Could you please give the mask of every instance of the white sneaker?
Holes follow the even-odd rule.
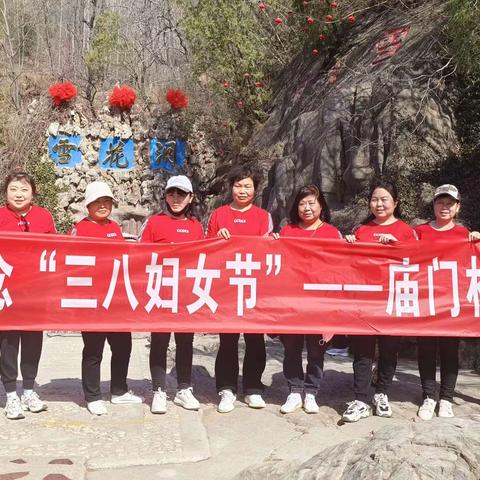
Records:
[[[47,410],[47,406],[40,398],[37,393],[33,391],[30,395],[22,395],[21,399],[22,407],[24,411],[28,411],[36,413]]]
[[[347,403],[347,410],[343,413],[342,418],[345,422],[356,422],[363,418],[365,418],[371,415],[371,407],[363,402],[358,400]]]
[[[298,409],[302,407],[302,398],[300,393],[296,392],[291,392],[288,396],[284,404],[280,407],[280,412],[285,414],[292,413]]]
[[[229,389],[224,389],[219,392],[221,399],[217,408],[218,413],[227,413],[232,411],[235,407],[234,403],[236,399],[236,395]]]
[[[104,403],[102,400],[95,400],[97,401],[87,402],[87,410],[93,415],[102,416],[100,415],[105,415],[108,413]]]
[[[451,418],[455,416],[453,410],[452,404],[449,400],[441,399],[439,403],[438,417],[447,418]]]
[[[159,387],[157,391],[154,392],[154,394],[151,407],[151,413],[156,414],[165,414],[167,410],[167,399],[166,392],[162,391],[160,387]]]
[[[428,397],[426,397],[423,402],[418,411],[417,414],[422,420],[427,420],[425,421],[431,420],[434,415],[435,410],[436,406],[436,401]]]
[[[335,356],[348,357],[349,355],[349,348],[347,347],[345,348],[331,348],[327,350],[324,352],[331,356]]]
[[[114,404],[139,404],[143,402],[143,398],[134,394],[130,389],[129,391],[128,391],[122,395],[111,395],[111,403]]]
[[[376,393],[373,398],[373,403],[376,408],[375,413],[377,416],[390,418],[392,415],[392,410],[389,404],[388,397],[386,394],[380,393]]]
[[[314,394],[308,393],[306,394],[305,395],[305,399],[303,404],[303,408],[306,413],[311,414],[315,414],[319,413],[319,407],[317,403],[316,402],[316,397]]]
[[[188,410],[197,410],[200,408],[200,404],[194,396],[192,387],[189,388],[178,390],[175,397],[173,401],[177,405],[181,406]]]
[[[244,398],[245,401],[250,408],[259,409],[267,407],[265,402],[260,394],[252,394],[250,395],[246,395]]]
[[[7,397],[7,401],[5,407],[4,412],[7,418],[12,420],[19,419],[24,419],[25,417],[23,413],[23,410],[21,402],[18,396],[16,395],[11,398]]]

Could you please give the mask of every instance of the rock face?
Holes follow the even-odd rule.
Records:
[[[355,215],[347,215],[351,218],[342,220],[343,209],[369,182],[373,176],[411,168],[410,160],[414,158],[427,164],[450,157],[458,148],[452,90],[445,80],[451,69],[442,58],[438,39],[445,20],[445,1],[418,2],[418,8],[405,9],[401,6],[366,13],[354,27],[342,33],[342,47],[322,50],[320,56],[312,56],[310,51],[305,51],[287,68],[279,82],[268,120],[251,141],[250,147],[264,154],[266,161],[264,168],[268,176],[262,204],[270,210],[277,225],[286,218],[294,193],[300,186],[314,182],[321,186],[331,207],[337,211],[338,223],[348,229],[355,220]],[[417,198],[424,188],[421,183],[417,188]]]
[[[262,465],[244,470],[234,479],[243,480],[267,479],[284,480],[368,480],[374,479],[415,480],[450,479],[477,480],[480,476],[480,416],[476,416],[471,419],[436,419],[430,422],[419,421],[405,426],[386,427],[376,432],[369,438],[346,442],[325,450],[314,456],[306,462],[299,464],[288,462],[266,462]]]
[[[85,217],[84,196],[86,185],[95,180],[105,180],[111,187],[117,201],[117,206],[114,210],[112,216],[121,226],[124,233],[137,236],[143,223],[148,216],[162,208],[163,190],[170,173],[162,170],[151,170],[149,160],[149,144],[150,138],[170,139],[175,138],[174,121],[170,115],[164,114],[139,117],[135,116],[127,117],[111,113],[107,107],[94,119],[87,119],[79,112],[72,112],[68,121],[62,123],[54,122],[50,124],[46,135],[79,135],[82,139],[81,147],[82,161],[73,168],[56,168],[56,184],[62,191],[58,198],[59,207],[70,214],[75,222]],[[108,137],[119,137],[123,139],[134,139],[135,167],[130,170],[106,170],[99,167],[99,149],[100,141]],[[50,161],[47,151],[41,160]]]

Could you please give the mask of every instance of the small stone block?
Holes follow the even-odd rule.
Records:
[[[61,458],[63,459],[55,459],[50,461],[49,464],[57,464],[68,465],[72,465],[73,463],[70,459],[66,458],[65,459]]]
[[[0,480],[16,480],[22,478],[24,478],[30,474],[30,472],[13,472],[15,473],[0,474]]]

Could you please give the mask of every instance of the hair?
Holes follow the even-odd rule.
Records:
[[[320,219],[325,222],[329,224],[331,216],[329,207],[323,194],[319,188],[315,185],[308,185],[300,188],[297,193],[294,200],[291,208],[289,217],[292,224],[298,225],[301,221],[298,212],[298,208],[300,201],[307,197],[307,196],[314,195],[316,199],[319,203],[321,207]]]
[[[397,205],[394,210],[393,214],[397,219],[401,219],[400,201],[398,191],[396,185],[392,182],[384,180],[374,180],[370,187],[368,198],[369,204],[376,189],[381,188],[387,191],[392,197],[395,203],[397,201]],[[364,224],[368,223],[373,220],[374,220],[375,216],[371,213],[360,223]]]
[[[9,184],[14,181],[23,181],[30,185],[34,197],[37,193],[36,186],[34,178],[27,173],[23,171],[15,171],[6,176],[4,181],[3,188],[3,192],[6,196]]]
[[[184,215],[188,218],[191,219],[197,219],[196,215],[193,213],[192,208],[193,201],[186,206],[182,211],[177,214],[174,213],[171,209],[166,199],[167,190],[165,190],[165,191],[164,199],[165,207],[170,214],[171,215],[175,217],[177,216]],[[194,194],[191,192],[184,192],[186,193],[194,198]],[[174,187],[169,189],[169,190],[176,189],[181,190],[176,187]]]
[[[231,189],[236,182],[243,180],[247,178],[252,178],[254,186],[256,192],[262,178],[260,173],[255,168],[248,164],[244,164],[236,167],[233,167],[228,177],[230,187]]]

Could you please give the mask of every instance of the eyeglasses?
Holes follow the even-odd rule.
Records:
[[[18,224],[18,225],[22,230],[24,232],[29,232],[29,222],[22,216],[19,221]]]

